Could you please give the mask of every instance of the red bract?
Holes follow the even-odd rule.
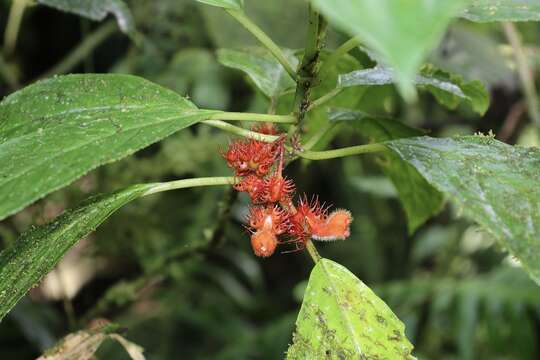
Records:
[[[266,186],[264,180],[254,175],[248,175],[239,183],[233,187],[238,191],[243,192],[247,192],[251,199],[253,203],[259,203],[264,202],[264,195],[266,192]]]
[[[256,175],[260,177],[264,176],[268,173],[276,158],[276,147],[273,143],[269,143],[253,140],[237,140],[229,145],[229,149],[223,155],[229,166],[234,169],[237,176],[246,176],[252,174]]]
[[[306,196],[301,198],[297,207],[297,213],[291,217],[291,235],[299,241],[305,242],[307,239],[312,238],[317,240],[328,241],[347,238],[350,234],[349,226],[352,221],[352,217],[349,211],[341,209],[335,210],[329,216],[326,206],[320,204],[317,198],[314,198],[308,203]]]
[[[251,235],[251,242],[252,248],[256,256],[263,257],[267,257],[273,254],[277,246],[278,242],[275,234],[268,230],[259,230]]]
[[[256,230],[263,230],[270,231],[277,236],[289,230],[288,214],[277,205],[275,206],[258,206],[252,207],[248,218],[250,227]]]
[[[285,201],[291,197],[294,192],[295,188],[294,182],[292,180],[284,178],[279,174],[275,174],[265,179],[264,184],[264,193],[262,198],[266,202],[273,203]]]

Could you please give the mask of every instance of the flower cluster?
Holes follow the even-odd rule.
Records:
[[[236,191],[246,192],[253,203],[248,216],[248,227],[251,233],[251,244],[254,252],[257,256],[266,257],[272,255],[279,243],[294,243],[297,250],[302,250],[310,239],[325,241],[330,241],[338,239],[346,239],[350,233],[349,228],[352,218],[349,211],[341,209],[331,212],[314,196],[310,202],[305,195],[299,198],[295,206],[294,200],[295,186],[293,181],[282,176],[285,149],[284,144],[285,136],[280,136],[275,142],[269,143],[253,140],[237,140],[231,143],[228,149],[223,155],[228,164],[241,179],[235,186]],[[271,124],[264,124],[252,129],[263,134],[279,135],[277,129]],[[288,237],[286,241],[278,239],[283,236]]]

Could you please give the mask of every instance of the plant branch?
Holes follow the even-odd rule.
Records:
[[[369,153],[381,152],[387,150],[386,146],[382,144],[378,143],[373,143],[375,144],[370,144],[354,146],[331,150],[325,151],[309,151],[299,152],[297,156],[311,160],[322,160],[343,157],[362,154]]]
[[[261,44],[265,46],[280,63],[291,77],[292,79],[297,80],[295,71],[292,66],[286,58],[283,52],[279,46],[273,42],[273,40],[261,29],[247,17],[246,17],[244,13],[236,10],[226,9],[227,12],[233,17],[258,40]]]
[[[88,57],[89,54],[106,39],[117,31],[116,21],[110,20],[89,35],[65,57],[62,60],[47,71],[39,76],[38,79],[48,78],[54,75],[67,73],[68,72]]]
[[[244,121],[261,122],[284,123],[296,123],[296,117],[289,115],[282,115],[264,114],[252,113],[230,112],[222,112],[211,115],[208,119],[213,120]]]
[[[540,130],[540,105],[534,82],[534,79],[530,64],[523,49],[519,33],[513,23],[503,23],[503,28],[506,36],[513,49],[521,84],[526,100],[529,115],[531,119]]]
[[[221,129],[222,130],[244,137],[260,141],[267,142],[272,142],[278,139],[280,137],[276,136],[263,134],[245,129],[228,123],[220,120],[205,120],[200,123],[204,124]]]
[[[358,47],[361,43],[360,38],[359,36],[355,36],[344,43],[335,50],[332,53],[327,59],[324,64],[323,67],[329,66],[333,64],[338,60],[344,55],[356,47]]]
[[[341,93],[344,89],[339,87],[334,89],[326,94],[311,102],[306,111],[307,112],[311,111],[311,110],[324,104],[329,101],[333,98]]]
[[[309,99],[312,87],[314,86],[317,79],[320,66],[320,54],[325,44],[327,24],[323,17],[309,4],[309,13],[308,36],[302,61],[297,73],[297,84],[294,102],[294,110],[298,119],[298,124],[299,128],[296,131],[302,126],[303,120],[308,109],[309,105]]]
[[[308,240],[306,244],[306,248],[308,252],[315,264],[317,264],[320,259],[322,258],[318,252],[315,246],[311,240]]]
[[[160,192],[178,189],[194,187],[210,186],[229,185],[233,185],[237,183],[238,179],[234,177],[204,177],[198,178],[184,179],[166,182],[156,183],[148,190],[141,196],[144,196]]]
[[[28,3],[28,0],[13,0],[13,1],[8,18],[4,36],[4,53],[8,56],[12,54],[15,49],[20,26],[25,9]]]

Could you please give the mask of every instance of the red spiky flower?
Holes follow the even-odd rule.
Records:
[[[233,168],[237,176],[246,176],[252,174],[262,177],[268,173],[274,162],[277,154],[276,147],[273,143],[269,143],[253,140],[238,140],[231,143],[227,151],[223,155],[227,162],[229,167]]]
[[[319,203],[318,198],[314,197],[311,201],[307,201],[305,194],[300,200],[297,206],[297,213],[291,217],[291,235],[299,241],[305,242],[310,238],[323,241],[329,241],[347,238],[350,234],[349,226],[352,221],[352,217],[349,211],[341,209],[336,210],[328,215],[328,207]]]
[[[263,203],[267,187],[265,183],[265,180],[255,175],[248,175],[241,180],[238,184],[234,185],[235,189],[240,192],[247,192],[251,199],[254,204]]]
[[[252,232],[251,239],[251,243],[254,253],[258,256],[263,257],[267,257],[273,254],[278,243],[277,236],[288,231],[290,227],[288,220],[288,214],[286,214],[284,210],[277,206],[257,206],[251,208],[248,218],[248,222]]]

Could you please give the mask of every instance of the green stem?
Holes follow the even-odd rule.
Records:
[[[232,16],[252,34],[261,44],[265,46],[280,63],[291,77],[296,80],[296,75],[295,71],[292,66],[286,58],[283,52],[279,46],[273,42],[273,40],[261,29],[254,23],[250,19],[246,17],[244,13],[236,10],[226,9],[227,12]]]
[[[342,88],[335,88],[335,89],[326,94],[311,102],[311,103],[307,109],[306,112],[308,112],[315,108],[320,106],[331,100],[333,98],[341,93],[344,89]]]
[[[518,31],[513,23],[503,23],[503,28],[507,38],[513,49],[521,84],[526,100],[529,115],[531,119],[540,130],[540,105],[534,82],[534,78],[532,73],[530,64],[524,51]]]
[[[297,84],[294,102],[294,110],[297,116],[299,128],[293,130],[297,131],[302,126],[303,120],[308,109],[309,105],[309,99],[311,90],[317,80],[320,64],[320,54],[325,44],[327,24],[324,18],[309,4],[309,11],[308,37],[302,61],[297,73]]]
[[[325,151],[309,151],[299,152],[297,156],[311,160],[322,160],[342,157],[362,154],[369,153],[381,152],[387,150],[386,146],[378,143],[373,143],[375,144],[370,144],[354,146],[331,150]]]
[[[319,260],[323,259],[322,258],[319,254],[315,246],[311,240],[308,240],[306,244],[306,248],[308,251],[308,252],[315,264],[317,264]]]
[[[15,48],[20,27],[24,11],[28,3],[28,0],[14,0],[11,7],[5,32],[4,37],[4,53],[8,56],[12,54]]]
[[[331,65],[335,63],[344,55],[361,44],[360,38],[361,37],[357,36],[350,39],[344,43],[335,50],[332,53],[327,59],[323,65],[323,67],[331,66]]]
[[[209,119],[213,120],[244,121],[261,122],[284,123],[296,123],[296,117],[292,115],[282,115],[264,114],[252,113],[230,112],[220,112],[210,116]]]
[[[166,182],[156,183],[147,191],[142,195],[144,196],[160,192],[178,189],[195,187],[210,186],[229,185],[233,185],[237,183],[238,179],[234,177],[205,177],[201,178],[184,179]]]
[[[272,142],[278,139],[280,137],[276,136],[263,134],[245,129],[237,126],[232,125],[226,122],[219,120],[206,120],[201,122],[203,124],[218,128],[225,131],[244,137],[260,141],[267,142]]]
[[[58,63],[46,72],[39,76],[39,79],[46,78],[59,74],[63,74],[68,72],[88,57],[91,52],[105,40],[110,36],[116,32],[117,28],[116,22],[110,20],[89,35],[75,48],[65,57]]]

